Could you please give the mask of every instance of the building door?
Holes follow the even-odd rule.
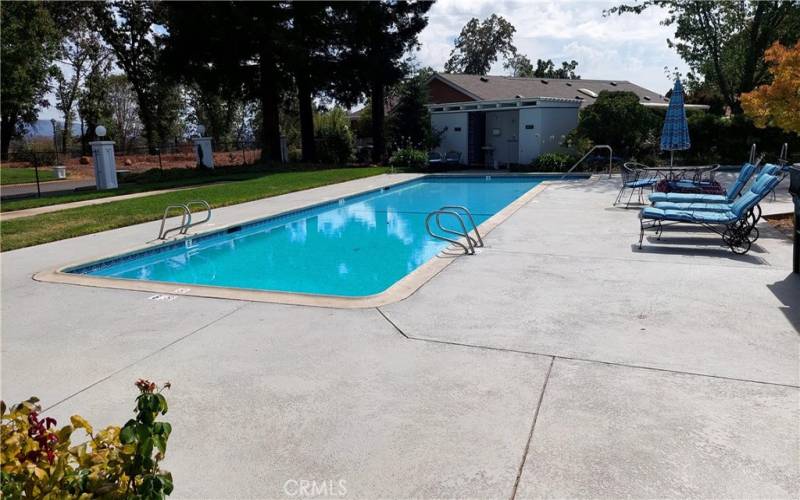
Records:
[[[467,165],[484,164],[483,149],[485,142],[485,112],[470,112],[468,115],[468,126]]]

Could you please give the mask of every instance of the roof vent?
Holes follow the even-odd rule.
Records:
[[[480,81],[484,82],[488,82],[490,80],[487,77],[483,76],[481,76],[480,79]]]
[[[525,97],[519,94],[518,93],[515,97],[517,99],[521,99]]]
[[[586,99],[582,96],[576,95],[575,98],[579,100],[583,100]]]
[[[609,83],[610,85],[615,87],[617,86],[617,82],[613,81],[610,81]]]
[[[544,84],[546,84],[550,83],[546,80],[542,79],[543,80],[539,80]]]
[[[644,96],[643,98],[648,101],[649,101],[652,99],[648,96]]]
[[[565,82],[566,86],[570,87],[573,85],[569,82]]]
[[[584,88],[579,88],[578,91],[588,96],[593,98],[597,98],[598,96],[599,95],[591,90]]]

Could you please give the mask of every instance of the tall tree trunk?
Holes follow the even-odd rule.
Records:
[[[14,134],[15,121],[15,117],[8,115],[3,115],[0,125],[0,140],[1,144],[0,151],[0,159],[7,162],[9,153],[10,142]]]
[[[302,158],[304,162],[312,162],[316,161],[313,115],[311,86],[308,75],[301,70],[296,76],[298,94],[301,135]]]
[[[281,158],[280,146],[279,106],[278,108],[279,95],[276,83],[278,76],[274,74],[274,67],[269,49],[262,49],[259,59],[260,81],[260,98],[262,106],[262,160],[268,162],[279,162]]]
[[[385,152],[384,123],[384,89],[381,81],[373,80],[371,84],[371,103],[372,125],[371,131],[373,144],[372,155],[372,162],[379,163],[383,161]]]

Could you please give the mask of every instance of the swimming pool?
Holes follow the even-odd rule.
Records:
[[[426,232],[425,219],[428,213],[444,205],[461,205],[469,208],[478,225],[542,182],[546,178],[530,176],[427,176],[418,179],[315,206],[193,237],[126,255],[67,269],[67,273],[110,278],[279,292],[352,297],[375,295],[384,291],[442,251],[449,244],[433,238]]]

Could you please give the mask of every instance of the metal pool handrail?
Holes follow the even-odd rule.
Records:
[[[575,168],[593,152],[597,149],[607,149],[609,153],[609,161],[608,174],[610,178],[612,172],[613,148],[609,145],[595,145],[585,154],[561,177],[562,179],[572,172]]]
[[[165,239],[168,234],[175,231],[179,231],[183,234],[183,229],[187,224],[191,224],[191,213],[188,207],[184,204],[177,204],[175,205],[170,205],[166,207],[163,215],[159,232],[157,239]],[[181,224],[175,227],[165,230],[165,225],[170,209],[182,209],[182,217]]]
[[[182,234],[186,234],[189,228],[208,222],[211,218],[211,208],[208,202],[204,200],[194,200],[187,202],[184,206],[188,208],[193,205],[204,205],[206,212],[206,216],[203,220],[196,222],[191,222],[191,209],[190,212],[190,219],[188,224],[184,225],[180,233]]]
[[[462,206],[444,206],[439,209],[440,210],[462,211],[467,217],[472,227],[472,231],[474,232],[477,239],[471,237],[467,231],[467,237],[472,240],[473,247],[483,247],[484,245],[480,234],[478,230],[477,226],[471,213],[466,207]],[[447,231],[444,227],[443,230]],[[438,217],[437,220],[438,223]]]
[[[425,221],[426,229],[430,236],[450,243],[458,246],[462,248],[465,255],[472,255],[475,253],[472,236],[470,237],[462,218],[456,211],[437,210],[428,214]],[[440,215],[450,215],[456,218],[461,228],[461,232],[445,228],[441,224]],[[458,240],[449,238],[440,234],[434,233],[430,226],[430,222],[433,217],[436,217],[437,225],[441,231],[451,234],[466,238],[467,245],[465,245]]]

